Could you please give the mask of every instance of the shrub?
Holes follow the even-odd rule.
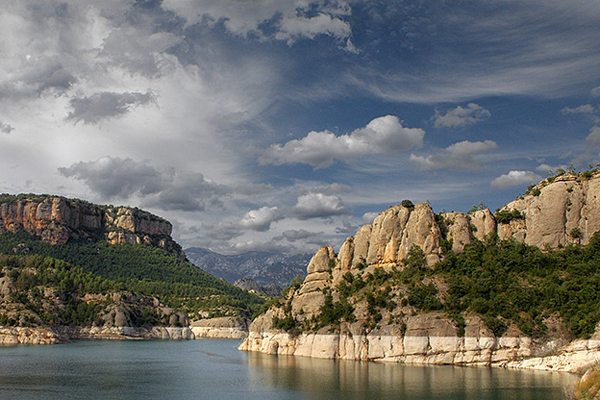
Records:
[[[515,209],[511,210],[513,211],[503,210],[497,210],[494,216],[497,223],[503,224],[507,224],[514,220],[524,219],[525,218],[522,212],[519,211]]]
[[[414,205],[411,200],[404,199],[406,200],[402,200],[401,205],[404,207],[410,209],[408,210],[413,210],[415,206]]]

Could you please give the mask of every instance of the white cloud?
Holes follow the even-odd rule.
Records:
[[[552,166],[548,164],[542,164],[537,167],[536,166],[536,171],[540,172],[547,173],[550,171],[555,171],[558,169],[562,169],[566,170],[568,167],[564,165]]]
[[[463,128],[484,120],[490,117],[491,113],[486,109],[475,103],[469,103],[466,108],[459,106],[452,110],[447,111],[445,115],[436,110],[435,116],[433,117],[434,125],[437,128],[445,127],[450,128]]]
[[[378,212],[366,212],[368,213],[364,213],[362,217],[362,221],[366,224],[372,224],[374,220],[380,213]]]
[[[279,220],[283,217],[278,207],[266,207],[266,206],[259,209],[248,211],[241,220],[239,224],[241,228],[262,232],[266,232],[271,228],[271,224],[276,221]]]
[[[586,114],[593,114],[596,110],[594,106],[590,104],[586,104],[573,108],[566,107],[562,109],[562,113],[565,114],[575,114],[579,113]]]
[[[325,218],[338,215],[348,214],[349,212],[339,197],[334,195],[327,195],[320,193],[309,193],[299,197],[296,205],[292,209],[291,215],[301,220],[305,220],[315,218]]]
[[[591,91],[592,96],[596,97],[600,97],[600,86],[593,88]]]
[[[586,138],[586,142],[590,145],[596,147],[600,147],[600,126],[595,126],[591,128],[591,132],[590,133]]]
[[[396,116],[388,115],[374,119],[365,127],[354,131],[349,134],[338,136],[329,131],[318,132],[312,131],[305,138],[292,140],[283,145],[277,144],[269,147],[261,158],[261,163],[278,165],[296,163],[303,163],[311,165],[317,169],[331,166],[335,160],[346,162],[363,156],[381,154],[393,154],[422,146],[425,131],[418,128],[405,128]]]
[[[280,31],[276,33],[275,38],[281,40],[287,40],[288,44],[292,44],[296,39],[304,37],[312,39],[319,35],[324,34],[340,39],[348,38],[351,34],[351,28],[348,23],[329,15],[322,13],[314,17],[309,18],[298,16],[291,18],[285,18],[279,25]]]
[[[445,149],[437,150],[434,154],[427,156],[418,156],[414,154],[410,155],[410,160],[418,164],[422,170],[435,170],[444,168],[459,169],[473,169],[481,167],[481,161],[479,156],[488,153],[497,148],[497,144],[493,141],[487,140],[482,142],[478,142],[464,141],[453,144]]]
[[[281,0],[225,1],[217,2],[210,0],[164,0],[163,7],[175,11],[186,18],[188,24],[201,23],[213,23],[222,22],[227,29],[234,34],[246,37],[254,35],[262,39],[273,39],[285,41],[290,43],[299,38],[307,38],[312,39],[319,35],[328,35],[340,40],[348,39],[351,34],[350,25],[342,19],[351,14],[351,9],[347,2],[343,0],[324,1],[294,0]]]
[[[491,186],[502,188],[507,188],[527,184],[536,183],[542,180],[542,177],[538,175],[531,171],[512,170],[508,174],[504,174],[496,178],[491,182]]]

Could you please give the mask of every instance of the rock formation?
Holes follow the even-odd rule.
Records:
[[[50,244],[63,244],[71,240],[96,240],[103,239],[112,244],[128,243],[133,244],[146,244],[162,248],[185,259],[185,255],[179,245],[171,238],[172,226],[170,222],[152,214],[138,209],[125,207],[99,206],[82,201],[68,199],[56,196],[38,195],[1,195],[0,200],[0,233],[24,231],[39,238],[42,242]]]
[[[359,296],[353,311],[356,322],[343,322],[337,327],[328,326],[293,334],[277,328],[273,324],[290,319],[300,325],[320,315],[329,295],[336,301],[339,296],[337,287],[341,282],[376,274],[377,270],[390,271],[404,268],[412,254],[420,255],[425,266],[433,267],[447,248],[459,253],[474,240],[512,239],[546,250],[556,249],[572,243],[587,244],[594,233],[600,230],[600,174],[567,174],[545,180],[494,214],[485,209],[466,214],[457,212],[434,214],[430,206],[424,203],[413,205],[409,202],[389,208],[343,243],[337,255],[332,247],[323,247],[314,256],[307,269],[307,275],[301,285],[290,292],[281,305],[270,309],[250,324],[249,335],[239,349],[276,354],[292,354],[312,357],[442,364],[497,365],[568,370],[573,371],[600,359],[600,330],[590,340],[573,341],[560,323],[553,325],[554,336],[543,340],[532,339],[513,326],[498,338],[476,314],[464,314],[464,331],[460,332],[456,322],[442,313],[415,313],[415,309],[403,303],[393,304],[395,315],[383,309],[379,318],[386,322],[382,325],[369,323],[365,293]],[[407,293],[397,287],[390,290],[400,298]],[[544,358],[552,351],[557,355],[555,359]],[[521,361],[525,356],[534,361]],[[437,286],[444,291],[443,284]],[[423,284],[437,284],[432,281]]]
[[[239,317],[217,317],[219,318],[204,319],[193,322],[190,326],[191,331],[192,331],[197,339],[204,338],[216,338],[239,339],[247,337],[248,331],[248,322],[246,319]]]

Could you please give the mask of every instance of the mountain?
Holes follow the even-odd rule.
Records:
[[[180,246],[170,237],[171,223],[148,212],[134,208],[96,205],[79,200],[47,195],[14,195],[1,194],[0,199],[0,327],[10,327],[9,333],[0,332],[0,342],[20,337],[22,329],[29,332],[33,329],[50,328],[54,333],[68,329],[67,337],[77,337],[82,328],[89,333],[86,337],[100,337],[129,334],[145,328],[138,336],[149,337],[165,337],[167,331],[151,331],[153,327],[185,328],[202,317],[250,317],[260,308],[264,300],[205,272],[188,262]],[[23,338],[15,343],[32,343],[39,339]]]
[[[337,254],[332,247],[322,247],[310,261],[304,281],[293,285],[250,325],[248,337],[239,348],[243,350],[314,357],[433,364],[483,365],[575,371],[588,367],[600,358],[600,172],[593,170],[580,173],[564,173],[551,177],[528,189],[527,193],[493,213],[476,207],[469,213],[435,213],[427,203],[414,204],[407,200],[381,213],[372,224],[364,226],[344,242]]]
[[[259,284],[251,278],[243,278],[236,281],[234,285],[244,290],[251,292],[257,293],[261,293],[271,297],[282,296],[282,288],[274,283],[270,283],[263,286]]]
[[[265,285],[273,283],[281,287],[287,286],[295,277],[300,276],[304,277],[306,273],[306,268],[311,258],[310,254],[285,255],[254,251],[236,255],[222,255],[203,248],[192,247],[185,250],[185,254],[193,264],[212,275],[222,278],[231,283],[243,278],[251,278],[260,285]]]
[[[167,220],[137,208],[96,205],[79,199],[70,199],[59,196],[28,194],[13,195],[0,193],[0,234],[7,232],[14,233],[24,231],[34,236],[44,243],[51,244],[64,244],[70,241],[94,241],[103,240],[111,244],[145,244],[164,249],[180,257],[185,257],[180,245],[171,238],[172,224]]]

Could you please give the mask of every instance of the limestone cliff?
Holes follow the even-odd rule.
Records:
[[[475,241],[514,240],[549,251],[571,244],[587,244],[595,232],[600,231],[600,174],[566,174],[545,180],[494,214],[487,209],[477,210],[468,214],[456,212],[435,214],[429,205],[424,203],[413,205],[409,202],[389,208],[343,243],[337,255],[332,247],[323,247],[314,256],[307,269],[307,276],[300,285],[290,288],[284,300],[253,321],[249,328],[249,335],[239,349],[276,354],[292,354],[312,357],[442,364],[491,365],[569,370],[573,371],[600,360],[600,332],[598,327],[591,339],[575,341],[562,320],[555,315],[547,315],[540,325],[547,334],[528,335],[514,323],[507,323],[507,329],[500,332],[489,327],[494,320],[485,320],[471,310],[453,313],[424,312],[410,304],[411,289],[417,286],[437,294],[430,298],[435,309],[435,302],[443,299],[449,285],[440,276],[424,274],[421,281],[410,281],[411,274],[401,272],[411,268],[432,267],[450,250],[458,254]]]
[[[380,214],[371,225],[363,226],[354,237],[348,238],[341,247],[337,259],[343,270],[349,270],[362,263],[366,265],[388,265],[397,264],[407,258],[411,247],[415,245],[423,250],[428,265],[434,265],[440,258],[444,241],[450,242],[454,251],[459,252],[475,239],[482,241],[494,234],[502,240],[511,239],[544,249],[556,249],[569,244],[587,244],[594,233],[600,231],[600,173],[585,179],[582,175],[566,174],[545,180],[514,201],[507,204],[494,215],[487,209],[478,210],[471,213],[451,212],[435,214],[428,204],[420,203],[412,207],[394,206]]]
[[[0,233],[24,231],[39,238],[45,243],[52,244],[63,244],[71,240],[93,240],[104,239],[113,244],[129,243],[134,244],[146,244],[162,248],[183,258],[185,256],[180,246],[171,238],[172,226],[170,222],[152,214],[138,209],[125,207],[100,206],[82,201],[57,196],[39,195],[15,195],[0,195]]]

